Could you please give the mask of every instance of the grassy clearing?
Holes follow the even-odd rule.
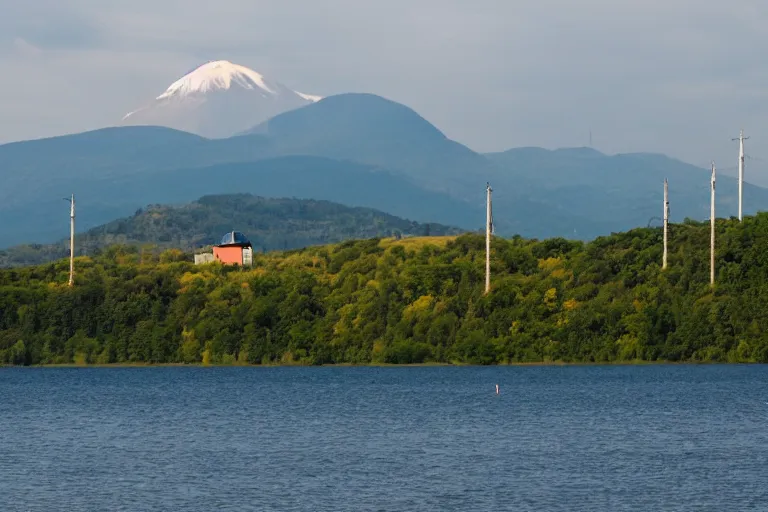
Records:
[[[380,241],[380,246],[386,249],[387,248],[398,245],[402,246],[406,249],[418,250],[425,246],[434,246],[443,248],[451,241],[456,239],[456,236],[441,236],[425,237],[409,237],[398,240],[391,238],[385,238]]]

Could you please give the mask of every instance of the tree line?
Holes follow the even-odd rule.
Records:
[[[492,290],[484,296],[484,237],[476,234],[447,237],[361,240],[284,252],[256,254],[253,268],[191,263],[191,256],[176,249],[157,253],[126,246],[111,246],[97,256],[76,258],[76,286],[67,287],[68,260],[0,271],[0,365],[147,363],[234,364],[435,363],[503,364],[509,363],[670,361],[689,362],[768,362],[768,213],[743,220],[718,219],[717,283],[709,285],[709,224],[688,221],[671,226],[669,268],[661,270],[661,229],[644,228],[602,237],[588,243],[563,239],[534,240],[494,238],[492,245]]]

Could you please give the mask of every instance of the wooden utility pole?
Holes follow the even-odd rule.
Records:
[[[711,219],[710,252],[710,284],[714,287],[715,279],[715,193],[716,171],[714,160],[712,163],[711,178],[711,211],[710,215]]]
[[[668,188],[668,182],[665,177],[664,184],[664,201],[663,224],[663,256],[662,269],[666,269],[668,261],[668,233],[669,211]]]
[[[487,182],[487,200],[486,233],[486,264],[485,287],[485,294],[488,294],[490,290],[490,252],[492,228],[492,213],[491,196],[492,190],[490,184]]]
[[[72,194],[71,198],[63,198],[70,202],[70,263],[69,280],[68,285],[71,287],[74,283],[74,247],[75,225],[75,203],[74,194]]]
[[[742,208],[743,204],[743,194],[744,172],[744,163],[745,158],[744,153],[744,141],[750,138],[748,137],[744,137],[744,131],[742,129],[738,138],[731,139],[735,141],[738,140],[739,144],[738,188],[738,216],[740,223],[743,218],[743,212]]]

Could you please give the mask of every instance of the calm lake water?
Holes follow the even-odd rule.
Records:
[[[644,366],[638,367],[342,368],[198,368],[0,369],[0,509],[7,511],[516,511],[732,511],[768,509],[768,366]]]

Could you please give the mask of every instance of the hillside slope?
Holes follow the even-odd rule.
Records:
[[[138,211],[131,217],[115,220],[76,236],[76,255],[94,254],[112,244],[146,245],[190,251],[196,248],[217,243],[224,233],[235,229],[246,233],[256,251],[266,251],[292,249],[347,240],[389,236],[399,233],[404,236],[442,235],[457,234],[461,230],[438,224],[420,224],[368,208],[354,208],[326,201],[264,198],[246,194],[205,196],[191,203],[177,206],[152,205]],[[18,266],[42,263],[69,256],[69,238],[55,244],[18,246],[0,252],[0,267]]]
[[[669,269],[661,271],[661,229],[643,228],[583,243],[556,239],[541,241],[494,239],[492,246],[492,289],[484,296],[484,237],[475,234],[456,237],[353,241],[283,253],[256,254],[253,269],[192,264],[190,255],[171,250],[156,257],[131,249],[111,248],[97,258],[78,257],[75,287],[67,287],[68,261],[0,272],[0,364],[149,362],[154,363],[279,364],[459,362],[481,364],[520,362],[622,362],[631,361],[768,362],[768,261],[763,248],[768,244],[768,213],[744,221],[718,220],[717,284],[709,287],[709,225],[694,223],[672,225]]]

